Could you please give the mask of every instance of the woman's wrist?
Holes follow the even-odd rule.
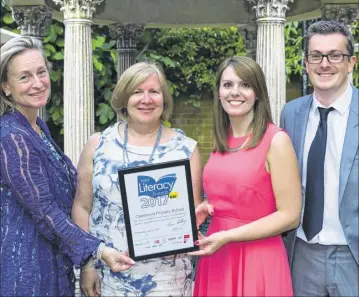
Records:
[[[197,204],[198,205],[194,208],[197,208],[203,205],[208,204],[208,201],[207,200],[203,200],[201,203]]]
[[[83,270],[91,268],[95,268],[96,260],[93,256],[90,256],[88,259],[81,268],[81,270]]]
[[[102,260],[103,252],[106,246],[104,242],[101,242],[98,247],[96,253],[96,260]]]
[[[97,248],[92,254],[90,257],[89,255],[89,257],[81,268],[82,269],[95,268],[97,261],[102,260],[103,258],[103,252],[106,246],[104,242],[100,242],[100,243]]]

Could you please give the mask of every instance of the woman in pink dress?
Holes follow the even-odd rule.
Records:
[[[216,98],[214,102],[214,149],[204,170],[203,177],[204,190],[209,200],[197,206],[197,224],[202,223],[208,213],[214,214],[206,237],[201,235],[198,243],[200,250],[190,254],[200,256],[195,282],[194,296],[293,296],[291,277],[287,255],[280,233],[297,227],[300,221],[301,205],[301,190],[299,172],[294,149],[287,134],[273,124],[265,78],[263,72],[257,63],[246,57],[233,57],[223,62],[219,68],[216,83]]]

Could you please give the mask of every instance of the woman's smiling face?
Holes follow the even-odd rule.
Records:
[[[239,77],[231,66],[229,66],[223,71],[220,82],[219,93],[219,98],[221,101],[222,106],[226,113],[231,117],[239,117],[244,116],[251,112],[253,112],[253,108],[256,100],[256,95],[254,91],[250,85]]]

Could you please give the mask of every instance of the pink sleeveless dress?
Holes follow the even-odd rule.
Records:
[[[213,152],[204,170],[203,177],[204,189],[209,201],[214,207],[214,215],[210,224],[207,235],[220,231],[236,228],[264,217],[276,211],[276,205],[270,175],[266,170],[265,165],[266,156],[273,137],[280,129],[270,123],[260,143],[256,148],[247,151],[243,150],[233,153],[222,154]],[[231,242],[221,248],[213,255],[200,257],[195,279],[194,296],[293,296],[290,270],[286,252],[281,235],[253,241],[241,242]],[[237,138],[230,136],[228,141],[229,147],[238,147],[244,142],[246,137]]]

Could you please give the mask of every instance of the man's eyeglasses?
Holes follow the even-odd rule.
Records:
[[[344,59],[344,57],[351,57],[351,55],[347,54],[338,54],[334,53],[336,54],[329,54],[325,55],[319,54],[312,54],[306,55],[306,60],[307,58],[308,63],[313,64],[320,64],[323,60],[324,57],[326,57],[329,63],[342,63]]]

